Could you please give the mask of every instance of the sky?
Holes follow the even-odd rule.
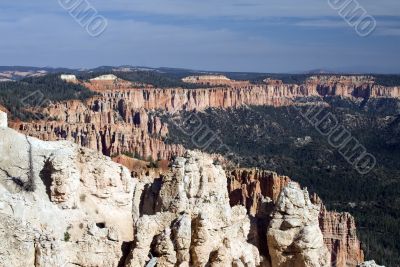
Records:
[[[199,70],[257,72],[302,72],[317,69],[346,72],[400,73],[400,0],[207,0],[4,0],[0,1],[0,66],[20,66],[89,68],[106,65],[117,66],[121,65],[187,68]],[[362,19],[377,22],[373,32],[367,36],[360,36],[356,30],[364,26],[356,22]],[[350,12],[357,3],[363,12],[353,18],[353,24],[344,18],[342,6],[346,6]],[[81,7],[92,7],[86,18],[79,18],[79,8],[74,9],[74,5]],[[94,31],[97,25],[101,33]]]

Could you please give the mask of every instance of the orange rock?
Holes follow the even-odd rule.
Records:
[[[268,257],[268,248],[264,238],[269,224],[268,214],[272,209],[277,200],[280,193],[285,186],[291,181],[289,177],[284,176],[280,176],[273,172],[256,169],[235,169],[228,174],[228,189],[231,205],[244,205],[248,211],[249,215],[253,218],[250,236],[252,243],[256,245],[264,256]],[[364,256],[360,242],[357,237],[354,217],[347,213],[341,213],[328,211],[322,203],[318,196],[314,194],[311,199],[313,203],[321,205],[320,216],[319,214],[320,228],[324,237],[324,242],[331,254],[332,266],[341,267],[354,267],[364,261]]]
[[[346,212],[341,213],[327,210],[318,196],[314,195],[312,199],[314,203],[321,205],[320,215],[319,217],[321,230],[324,236],[324,241],[328,249],[331,253],[332,262],[332,266],[344,266],[355,267],[364,261],[364,254],[361,247],[361,244],[357,237],[355,220],[353,216]]]

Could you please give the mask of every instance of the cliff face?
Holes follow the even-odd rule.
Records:
[[[142,157],[146,159],[150,156],[153,160],[162,159],[169,159],[174,155],[181,155],[184,150],[182,146],[178,145],[166,145],[162,140],[168,133],[167,126],[161,122],[160,118],[150,115],[142,109],[134,110],[127,110],[123,100],[113,98],[109,99],[105,97],[96,97],[84,103],[79,101],[69,101],[62,103],[55,103],[43,110],[44,114],[57,119],[50,121],[37,121],[29,123],[23,122],[15,122],[10,124],[10,126],[25,134],[44,140],[70,140],[82,146],[99,151],[108,156],[128,152]]]
[[[115,99],[111,102],[122,99],[126,102],[127,110],[136,110],[142,108],[149,110],[157,109],[166,110],[172,112],[183,110],[202,110],[210,107],[219,108],[233,108],[245,105],[266,105],[279,106],[291,104],[295,97],[314,96],[317,92],[313,92],[305,86],[291,85],[280,86],[268,85],[250,85],[208,88],[206,89],[189,89],[175,88],[167,89],[145,88],[132,88],[132,86],[124,81],[117,81],[113,83],[85,83],[85,86],[95,91],[100,92],[103,96]]]
[[[266,80],[266,84],[258,85],[253,85],[247,82],[238,82],[218,77],[203,79],[191,78],[194,82],[215,81],[227,81],[226,87],[217,87],[205,89],[184,89],[180,88],[158,89],[148,86],[143,86],[113,77],[103,76],[81,84],[101,94],[84,102],[74,101],[53,104],[42,110],[43,114],[56,120],[46,122],[40,121],[29,123],[16,122],[11,124],[14,129],[29,135],[45,140],[59,140],[64,139],[73,141],[81,146],[97,150],[108,156],[125,152],[135,154],[144,158],[161,159],[169,159],[173,156],[184,154],[183,146],[176,145],[167,145],[162,141],[168,134],[168,126],[157,117],[150,114],[151,110],[163,110],[169,112],[174,112],[184,110],[195,110],[199,111],[209,108],[235,108],[247,105],[267,105],[279,107],[294,104],[296,98],[317,96],[370,97],[393,97],[398,98],[400,94],[400,88],[378,86],[368,79],[341,77],[334,78],[318,77],[311,77],[304,85],[286,84],[278,81]]]
[[[268,253],[265,249],[267,245],[264,239],[258,238],[267,234],[268,225],[271,225],[271,221],[265,214],[271,212],[277,204],[279,196],[284,188],[291,182],[290,178],[284,176],[280,176],[273,172],[265,171],[257,169],[238,169],[232,171],[228,177],[228,189],[231,205],[244,205],[253,218],[252,231],[253,242],[264,256]],[[319,212],[317,216],[319,221],[319,228],[323,236],[323,240],[330,254],[331,266],[340,267],[346,267],[355,266],[364,261],[364,257],[360,242],[357,237],[356,232],[355,219],[348,213],[329,212],[322,203],[318,196],[314,195],[311,200],[314,205],[306,204],[313,210],[318,208]]]
[[[46,142],[22,135],[11,129],[3,127],[0,131],[0,238],[2,242],[0,249],[0,266],[7,266],[96,266],[117,266],[119,261],[123,256],[121,249],[124,243],[133,240],[132,199],[134,183],[127,169],[113,162],[108,158],[93,151],[79,147],[69,142]]]
[[[384,97],[393,98],[400,98],[400,87],[388,87],[382,86],[375,84],[374,78],[370,76],[314,76],[309,78],[306,82],[306,86],[310,87],[315,88],[319,95],[324,96],[340,96],[345,97],[368,98]]]
[[[258,213],[259,204],[266,198],[270,199],[275,203],[283,188],[291,181],[289,177],[279,176],[276,173],[257,169],[237,169],[232,171],[228,177],[228,190],[230,194],[230,202],[232,206],[240,204],[240,205],[244,205],[252,216],[256,216]]]
[[[396,87],[386,87],[375,85],[372,81],[342,78],[329,80],[319,77],[313,77],[304,84],[300,85],[267,81],[265,85],[253,85],[248,83],[238,85],[233,83],[226,87],[219,87],[203,89],[189,89],[175,88],[167,89],[145,88],[133,88],[131,84],[124,81],[118,80],[111,82],[97,82],[85,83],[84,85],[93,90],[99,92],[105,97],[123,99],[127,110],[136,110],[142,108],[147,110],[158,109],[166,110],[171,112],[183,110],[202,110],[210,107],[217,108],[234,108],[246,105],[259,105],[282,106],[293,104],[294,99],[301,97],[324,96],[337,96],[363,98],[368,97],[400,97],[400,88]]]
[[[355,220],[351,214],[345,212],[345,213],[332,212],[327,210],[320,200],[314,201],[315,202],[321,206],[319,217],[320,227],[324,235],[324,241],[330,252],[332,257],[332,263],[338,266],[356,266],[364,260],[364,256],[360,242],[357,237]]]

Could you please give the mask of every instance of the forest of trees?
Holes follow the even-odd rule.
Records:
[[[76,84],[66,82],[60,79],[58,74],[50,74],[42,77],[33,77],[22,79],[24,80],[9,82],[0,82],[0,104],[9,110],[13,119],[17,118],[24,121],[43,118],[43,114],[33,112],[31,108],[42,108],[52,102],[69,100],[73,99],[84,100],[96,94],[83,86]]]
[[[207,85],[186,83],[181,80],[181,78],[186,76],[176,75],[154,71],[130,71],[126,72],[116,71],[101,71],[99,72],[92,72],[82,73],[78,74],[78,78],[84,80],[88,80],[95,77],[102,75],[109,74],[113,74],[119,78],[125,80],[138,83],[151,85],[157,88],[175,88],[179,87],[187,89],[192,89],[205,88],[210,87]]]
[[[374,75],[376,83],[379,85],[388,86],[400,86],[400,75],[385,75],[381,74],[383,75]]]

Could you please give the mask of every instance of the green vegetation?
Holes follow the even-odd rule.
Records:
[[[159,162],[157,161],[152,160],[150,161],[149,162],[148,167],[151,168],[159,168],[160,166]]]
[[[374,75],[375,79],[375,81],[378,85],[389,86],[400,86],[400,75]]]
[[[264,83],[263,80],[267,78],[269,78],[277,80],[281,80],[284,82],[282,83],[291,84],[304,84],[307,79],[313,75],[305,74],[289,74],[263,73],[226,73],[227,77],[237,80],[248,80],[252,83],[259,84]]]
[[[359,104],[341,99],[327,99],[334,105],[330,108],[326,108],[323,112],[332,112],[339,121],[355,137],[376,157],[377,163],[374,169],[366,175],[360,175],[328,142],[327,138],[319,134],[314,127],[304,120],[295,108],[252,107],[226,111],[211,109],[197,114],[198,118],[221,138],[223,143],[229,147],[237,156],[241,166],[268,169],[289,176],[308,188],[310,192],[317,192],[324,201],[328,208],[340,211],[347,211],[355,216],[358,228],[358,232],[363,244],[367,259],[374,259],[387,266],[400,266],[400,232],[398,228],[400,224],[400,160],[400,120],[397,101],[385,99],[368,101],[360,110]],[[194,149],[200,148],[192,143],[192,137],[184,134],[176,124],[170,122],[170,137],[168,142],[181,143],[186,147]],[[213,142],[206,150],[211,153],[218,152],[219,142]],[[194,130],[198,125],[193,118],[192,123],[186,123],[184,128]],[[183,111],[181,123],[194,114]],[[307,136],[311,137],[311,142],[299,142]]]
[[[104,71],[94,72],[82,73],[78,75],[78,79],[88,80],[97,77],[101,75],[109,74],[113,74],[119,78],[125,80],[138,83],[152,85],[156,88],[172,88],[179,87],[187,89],[208,88],[208,85],[196,84],[186,83],[181,80],[181,75],[173,75],[157,71],[130,71],[126,72]]]
[[[65,232],[64,235],[64,241],[67,242],[70,240],[71,236],[69,233],[70,232]]]
[[[86,200],[86,195],[85,194],[81,194],[80,196],[80,200],[81,202],[85,202]]]
[[[45,119],[44,115],[33,110],[36,108],[43,108],[52,102],[69,100],[73,99],[84,100],[96,94],[83,86],[66,82],[60,79],[58,74],[51,74],[40,77],[33,77],[14,82],[0,82],[0,105],[2,105],[10,111],[13,119],[17,118],[24,121],[35,119]]]

